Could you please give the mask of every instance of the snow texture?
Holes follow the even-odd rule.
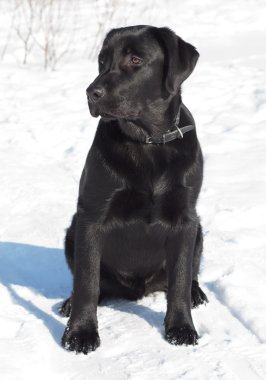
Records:
[[[183,100],[195,117],[205,160],[204,183],[198,206],[204,228],[205,242],[200,282],[211,303],[192,311],[195,325],[200,336],[198,347],[177,347],[169,345],[163,338],[163,322],[166,306],[164,294],[156,293],[137,302],[109,301],[98,309],[99,331],[101,338],[101,348],[87,356],[67,352],[60,347],[60,341],[67,319],[59,316],[57,308],[70,293],[72,280],[64,259],[63,248],[64,229],[68,226],[76,204],[79,177],[96,129],[97,120],[91,118],[86,104],[85,89],[97,73],[96,60],[89,60],[82,50],[94,33],[94,22],[88,2],[80,1],[79,7],[82,36],[75,44],[75,53],[56,72],[45,71],[36,60],[25,66],[20,64],[22,53],[18,43],[9,49],[0,64],[0,176],[1,180],[0,197],[1,206],[0,247],[0,378],[4,380],[44,379],[83,380],[87,379],[130,380],[162,379],[209,380],[254,380],[266,378],[266,236],[265,232],[266,184],[266,0],[167,1],[132,1],[118,2],[117,9],[108,27],[147,23],[159,26],[168,26],[197,47],[201,56],[195,71],[185,84],[183,90]],[[9,24],[8,11],[0,13],[0,44],[4,45]],[[1,1],[2,9],[8,2]]]

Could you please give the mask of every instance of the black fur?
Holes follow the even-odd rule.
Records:
[[[170,29],[145,26],[136,26],[112,30],[107,36],[99,56],[99,75],[87,90],[89,108],[92,115],[101,118],[81,176],[77,209],[66,235],[65,244],[66,259],[73,274],[73,295],[62,304],[61,313],[70,318],[62,340],[62,345],[69,350],[86,353],[97,348],[100,343],[97,327],[96,307],[104,297],[118,297],[135,300],[155,291],[167,291],[167,311],[165,319],[165,337],[171,344],[196,344],[198,336],[191,317],[191,308],[208,301],[198,284],[198,275],[202,250],[202,234],[200,222],[195,209],[202,182],[203,170],[202,154],[195,130],[188,132],[182,140],[174,140],[165,144],[144,144],[146,137],[160,135],[174,128],[174,122],[180,106],[180,127],[195,123],[192,115],[182,102],[180,86],[193,70],[199,56],[195,48],[178,37]]]

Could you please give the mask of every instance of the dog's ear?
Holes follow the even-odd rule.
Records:
[[[168,28],[156,28],[156,32],[157,38],[162,47],[164,51],[165,59],[165,84],[167,91],[171,93],[175,93],[180,86],[184,81],[193,71],[199,57],[199,54],[195,48],[195,47],[185,41],[176,35],[173,31]]]

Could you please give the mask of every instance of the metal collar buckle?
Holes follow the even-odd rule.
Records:
[[[183,134],[180,128],[178,127],[177,126],[177,130],[179,134],[178,138],[181,139],[183,138]]]
[[[170,132],[168,132],[162,135],[163,143],[164,145],[167,142],[171,141],[177,138],[181,139],[183,138],[183,134],[181,130],[177,126],[176,129]]]

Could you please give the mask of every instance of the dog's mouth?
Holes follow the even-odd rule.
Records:
[[[97,118],[100,114],[97,108],[92,106],[88,101],[88,105],[90,112],[92,116]]]
[[[133,120],[137,119],[138,115],[129,115],[131,114],[123,115],[116,115],[108,113],[103,112],[99,112],[98,115],[99,116],[103,119],[107,121],[114,120],[119,120],[117,119],[126,120]]]
[[[103,119],[108,120],[112,120],[117,119],[117,117],[111,114],[103,112],[99,112],[99,117],[100,115]]]
[[[107,121],[109,120],[126,119],[135,119],[137,115],[119,115],[109,112],[105,112],[96,108],[92,107],[90,107],[90,112],[92,116],[97,118],[97,117],[101,116],[100,117]]]
[[[103,118],[104,119],[110,120],[112,119],[116,119],[118,118],[114,115],[108,112],[105,112],[99,109],[99,107],[92,106],[89,102],[89,109],[92,116],[97,118],[99,116]]]

